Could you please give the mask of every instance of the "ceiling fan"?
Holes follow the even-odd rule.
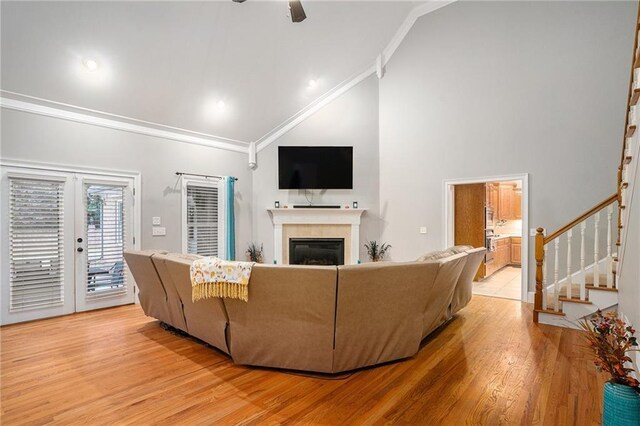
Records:
[[[301,22],[306,19],[306,15],[300,0],[291,0],[287,3],[289,3],[289,9],[290,15],[292,22],[297,23]],[[237,3],[242,3],[247,0],[231,0]]]

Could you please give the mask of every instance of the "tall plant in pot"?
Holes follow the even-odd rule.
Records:
[[[389,249],[393,248],[390,244],[383,243],[380,245],[377,241],[373,240],[364,244],[370,259],[373,262],[377,262],[383,259]]]
[[[604,386],[604,402],[602,424],[606,426],[633,425],[640,425],[640,383],[632,374],[634,369],[629,367],[631,360],[629,353],[637,350],[638,345],[635,335],[635,329],[620,319],[615,311],[604,314],[599,310],[591,318],[583,320],[580,324],[585,333],[586,339],[595,356],[594,363],[598,371],[605,372],[610,375],[610,379]]]

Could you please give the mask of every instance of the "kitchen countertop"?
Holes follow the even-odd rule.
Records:
[[[499,235],[493,238],[497,240],[502,239],[514,237],[521,237],[521,235],[519,234],[497,234]]]

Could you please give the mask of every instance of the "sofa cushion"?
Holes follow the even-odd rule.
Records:
[[[457,254],[447,250],[439,250],[437,251],[432,251],[425,254],[421,256],[416,260],[420,262],[443,259],[452,255]]]
[[[456,254],[467,252],[470,250],[474,249],[474,247],[469,245],[457,245],[449,248],[445,251],[453,252],[451,253]]]

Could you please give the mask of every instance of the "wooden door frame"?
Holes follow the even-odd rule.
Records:
[[[474,184],[481,183],[494,182],[515,181],[520,180],[522,183],[522,198],[521,202],[522,210],[522,227],[521,278],[521,294],[520,301],[530,303],[529,298],[529,212],[529,173],[520,174],[489,176],[473,178],[447,179],[443,181],[443,204],[444,208],[443,215],[443,227],[444,243],[443,247],[449,247],[454,245],[455,210],[454,205],[454,193],[453,189],[455,185]]]

